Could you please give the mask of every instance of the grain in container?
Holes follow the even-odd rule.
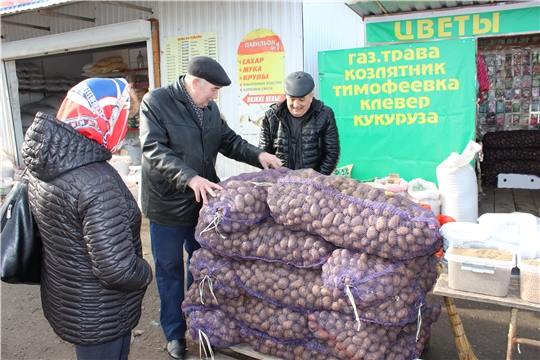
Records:
[[[540,303],[540,242],[533,243],[522,244],[518,249],[517,256],[517,265],[520,270],[520,296],[523,300],[535,303]]]
[[[453,243],[451,243],[446,253],[446,258],[448,262],[448,273],[449,287],[453,289],[458,290],[489,295],[501,297],[507,296],[511,277],[511,271],[515,264],[517,249],[514,245],[504,243],[489,241],[480,244],[476,243],[462,244],[457,246]]]

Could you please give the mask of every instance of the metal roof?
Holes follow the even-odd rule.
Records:
[[[516,0],[512,1],[504,0],[478,0],[460,1],[456,0],[452,1],[394,1],[372,0],[360,0],[362,1],[350,2],[346,4],[349,8],[362,17],[363,21],[367,17],[386,16],[399,13],[402,14],[414,12],[431,11],[466,8],[471,9],[475,6],[483,6],[495,4],[508,4],[525,3],[529,2],[533,5],[538,5],[538,0]]]

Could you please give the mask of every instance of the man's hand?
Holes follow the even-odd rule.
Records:
[[[199,203],[202,197],[203,204],[208,204],[207,193],[213,197],[217,196],[213,190],[214,189],[222,190],[223,188],[219,185],[208,180],[198,175],[197,175],[188,182],[188,186],[194,191],[196,200]]]
[[[259,154],[258,158],[260,163],[263,167],[265,169],[274,168],[278,168],[282,166],[283,165],[282,163],[276,156],[266,152],[263,152]]]

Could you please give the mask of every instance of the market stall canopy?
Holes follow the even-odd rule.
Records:
[[[476,6],[511,4],[522,3],[537,3],[537,0],[520,0],[514,1],[500,0],[458,1],[396,1],[363,0],[354,2],[352,1],[346,3],[347,6],[365,20],[367,18],[381,16],[394,15],[398,13],[402,15],[406,13],[419,12],[430,12],[443,10],[464,8],[471,9]]]

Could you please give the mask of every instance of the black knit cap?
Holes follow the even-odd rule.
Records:
[[[301,71],[296,71],[287,76],[284,81],[284,89],[286,94],[293,97],[297,97],[301,98],[312,92],[315,86],[314,81],[311,75],[305,72]]]
[[[231,84],[231,81],[222,66],[218,62],[211,58],[206,56],[199,56],[191,59],[188,64],[187,69],[187,73],[194,76],[204,79],[214,85],[219,86],[227,86]]]

